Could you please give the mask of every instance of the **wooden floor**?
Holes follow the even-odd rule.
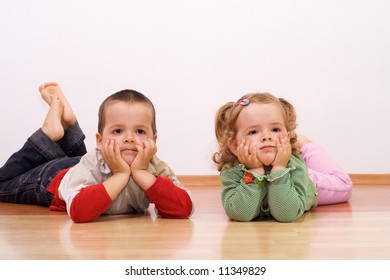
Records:
[[[0,259],[14,260],[19,259],[29,260],[34,259],[78,260],[85,259],[103,260],[108,259],[186,260],[193,259],[201,260],[256,259],[270,260],[343,259],[353,260],[362,259],[390,259],[390,185],[360,185],[354,187],[354,193],[349,203],[329,206],[321,206],[308,212],[297,222],[285,224],[271,220],[241,223],[230,221],[225,214],[221,206],[218,187],[202,187],[198,186],[190,188],[196,207],[193,217],[187,220],[173,220],[157,218],[151,208],[148,214],[136,216],[103,216],[94,222],[82,224],[74,224],[65,213],[51,212],[45,207],[0,203]]]

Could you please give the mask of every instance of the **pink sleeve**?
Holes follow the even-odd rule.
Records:
[[[80,191],[74,198],[71,205],[69,214],[72,220],[77,223],[88,222],[93,221],[106,211],[112,202],[112,201],[102,183],[94,185],[81,189]]]
[[[187,191],[175,185],[171,179],[167,177],[158,176],[155,182],[145,193],[155,205],[158,212],[158,215],[164,218],[188,218],[192,213],[192,207],[193,209],[192,201]]]

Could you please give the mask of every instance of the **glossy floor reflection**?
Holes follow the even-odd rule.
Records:
[[[279,223],[273,220],[246,222],[246,223],[230,221],[221,207],[218,187],[195,187],[191,189],[196,208],[193,217],[188,220],[172,220],[156,218],[153,210],[144,215],[128,216],[103,216],[94,222],[82,224],[74,224],[65,213],[51,212],[45,207],[0,203],[0,259],[77,259],[145,259],[150,260],[173,259],[196,259],[200,260],[215,259],[263,259],[268,260],[301,259],[390,259],[390,205],[387,201],[390,197],[390,186],[373,186],[355,186],[353,196],[349,203],[318,207],[308,212],[300,219],[293,223]]]

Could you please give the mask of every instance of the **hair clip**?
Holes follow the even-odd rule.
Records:
[[[238,104],[242,106],[247,106],[249,103],[249,99],[243,99],[239,101]]]

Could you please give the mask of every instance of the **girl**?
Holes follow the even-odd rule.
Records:
[[[39,88],[43,99],[47,102],[50,108],[41,128],[36,131],[19,151],[13,154],[0,170],[0,201],[33,204],[48,206],[53,210],[66,211],[74,222],[86,222],[94,220],[103,214],[141,213],[147,210],[150,202],[154,203],[157,215],[167,218],[187,218],[191,216],[193,208],[192,201],[188,190],[184,188],[168,165],[155,156],[157,135],[154,106],[146,96],[133,90],[124,90],[109,96],[101,105],[99,111],[98,131],[96,135],[97,148],[87,153],[84,141],[85,137],[70,106],[57,83],[46,83]]]
[[[296,135],[296,113],[294,107],[287,101],[281,98],[277,98],[267,93],[256,93],[243,96],[237,103],[230,102],[221,107],[217,112],[215,126],[216,137],[219,145],[219,151],[212,156],[220,173],[222,188],[221,194],[223,206],[227,214],[231,219],[239,221],[249,221],[259,217],[266,217],[271,216],[279,222],[290,222],[296,220],[306,211],[320,204],[330,204],[348,201],[351,195],[352,184],[348,175],[340,169],[337,164],[332,161],[322,148],[305,137]]]

